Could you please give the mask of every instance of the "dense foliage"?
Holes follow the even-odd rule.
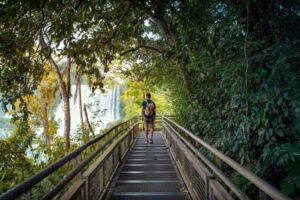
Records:
[[[180,122],[198,135],[250,169],[278,187],[285,193],[299,199],[300,183],[299,167],[300,163],[300,103],[300,81],[299,54],[300,42],[298,34],[300,28],[295,24],[299,23],[299,1],[245,1],[241,2],[229,1],[193,1],[180,6],[180,12],[176,12],[175,17],[176,30],[180,52],[187,57],[185,68],[189,84],[186,88],[177,83],[183,80],[182,77],[163,78],[156,73],[148,79],[154,78],[170,87],[173,93],[174,107]],[[157,68],[157,71],[166,77],[170,77],[170,70],[174,70],[173,66],[161,64],[165,69]],[[234,173],[235,180],[246,190],[250,189],[247,184]],[[183,90],[188,90],[188,96]],[[179,68],[176,73],[181,73]]]
[[[292,197],[299,199],[300,183],[300,67],[300,37],[300,2],[296,0],[245,0],[241,1],[229,0],[192,0],[172,1],[168,0],[126,1],[100,1],[96,0],[82,1],[57,1],[51,0],[25,1],[11,0],[2,2],[0,6],[0,25],[1,29],[0,42],[0,83],[1,101],[5,111],[9,108],[16,109],[14,120],[19,128],[17,133],[30,139],[29,114],[39,116],[39,112],[31,113],[25,98],[33,94],[41,83],[49,62],[55,72],[62,98],[67,99],[71,95],[68,91],[68,74],[54,64],[60,59],[68,57],[69,67],[76,65],[76,74],[86,74],[92,89],[103,88],[105,74],[110,70],[114,70],[129,82],[122,96],[126,118],[137,112],[143,94],[142,90],[149,89],[166,96],[168,100],[158,99],[159,104],[166,106],[162,110],[172,110],[178,117],[178,121],[193,132],[218,148]],[[20,143],[25,145],[18,148],[22,165],[30,165],[24,154],[30,143],[25,139]],[[237,183],[250,193],[252,189],[238,174],[231,174]],[[118,62],[121,67],[113,68],[114,62]],[[2,150],[8,152],[11,147],[7,146]]]

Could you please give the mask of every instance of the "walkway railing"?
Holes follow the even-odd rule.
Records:
[[[224,200],[237,199],[248,200],[250,198],[228,178],[222,170],[215,165],[203,154],[196,147],[202,147],[212,154],[228,166],[241,175],[258,188],[258,192],[257,197],[261,200],[273,199],[280,200],[291,200],[274,187],[230,158],[207,143],[169,118],[165,117],[162,117],[163,129],[163,134],[168,144],[172,155],[183,178],[189,189],[192,198],[204,200],[208,199],[213,200]]]
[[[23,199],[51,199],[53,198],[87,200],[100,199],[105,196],[111,183],[127,153],[131,148],[138,132],[140,122],[138,118],[134,118],[113,127],[101,135],[85,144],[74,151],[36,174],[0,196],[0,200]],[[253,198],[263,200],[271,199],[282,200],[291,200],[278,190],[253,173],[187,130],[168,117],[163,116],[157,118],[158,127],[162,127],[162,132],[167,144],[192,198],[192,199],[209,200],[224,200],[237,199],[248,200],[250,199],[227,175],[206,156],[198,150],[200,147],[220,160],[225,165],[241,175],[255,186],[258,190],[257,195]],[[65,172],[59,181],[46,191],[39,191],[39,186],[43,181],[48,180],[51,175],[66,166],[70,165],[70,170]]]
[[[137,133],[138,129],[137,117],[114,126],[94,139],[88,142],[69,154],[39,172],[0,196],[0,200],[25,199],[50,199],[61,195],[65,193],[63,197],[65,199],[72,198],[76,196],[85,196],[89,199],[94,199],[101,195],[110,180],[113,176],[115,171],[126,153],[132,144]],[[49,176],[67,165],[70,165],[71,167],[69,172],[62,177],[60,181],[47,191],[42,191],[38,192],[41,183],[49,178]],[[82,159],[86,153],[87,154],[86,158]],[[69,190],[67,186],[71,187]]]
[[[125,133],[111,144],[105,151],[82,175],[81,179],[77,180],[69,190],[63,195],[62,200],[76,199],[81,200],[87,200],[102,199],[105,195],[119,167],[125,156],[130,149],[133,144],[138,132],[138,121],[132,127],[128,129]]]

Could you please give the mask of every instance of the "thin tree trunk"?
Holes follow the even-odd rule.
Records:
[[[65,148],[67,152],[69,151],[70,147],[70,124],[71,126],[70,122],[71,118],[70,116],[70,112],[69,97],[65,95],[63,98],[64,106],[64,130],[65,144]]]
[[[94,137],[95,135],[95,134],[93,130],[89,121],[88,114],[86,109],[86,105],[84,103],[84,112],[87,124],[90,131],[93,135]]]
[[[77,68],[76,75],[76,79],[78,91],[79,99],[79,107],[80,113],[81,127],[84,132],[84,125],[83,114],[82,101],[81,86],[81,82],[80,73],[78,69]]]
[[[59,86],[59,90],[63,101],[64,109],[64,130],[65,148],[66,152],[68,152],[70,148],[70,113],[69,96],[67,91],[66,86],[64,82],[60,71],[58,66],[54,60],[53,60],[50,50],[49,52],[49,48],[45,42],[43,37],[43,33],[41,32],[40,31],[40,35],[42,50],[42,52],[47,59],[53,69],[55,73],[57,82]]]
[[[57,65],[56,64],[52,58],[50,59],[50,63],[55,72],[57,79],[58,85],[59,83],[59,88],[63,103],[64,107],[63,106],[64,114],[64,129],[65,147],[66,151],[68,152],[70,148],[70,109],[69,100],[69,96],[68,94],[60,72]]]
[[[67,93],[70,98],[71,92],[71,82],[70,78],[71,80],[70,76],[71,72],[70,74],[71,68],[71,59],[69,55],[68,57],[68,62],[66,68],[66,76],[67,78],[66,83],[67,83],[66,85],[67,89]]]

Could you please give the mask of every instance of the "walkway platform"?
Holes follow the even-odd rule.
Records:
[[[183,200],[190,199],[186,188],[169,154],[169,151],[160,132],[154,132],[153,144],[144,144],[144,136],[141,132],[138,136],[136,141],[118,175],[112,184],[112,188],[108,199],[115,200],[148,200],[152,199],[167,200]]]

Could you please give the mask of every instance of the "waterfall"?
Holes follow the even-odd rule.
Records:
[[[13,126],[10,122],[12,116],[6,113],[3,113],[1,109],[0,110],[0,139],[4,139],[8,137],[8,136],[12,134],[11,133],[13,130]],[[1,103],[0,105],[1,107]]]
[[[115,89],[114,87],[111,92],[111,101],[110,104],[111,104],[110,108],[111,106],[110,111],[111,120],[115,119],[114,118],[114,109],[115,101],[114,103],[115,99],[115,95],[114,97]]]
[[[120,97],[121,93],[121,87],[119,86],[108,90],[104,94],[97,90],[93,94],[88,85],[81,85],[82,96],[82,100],[87,106],[87,110],[89,117],[90,122],[100,123],[100,126],[95,129],[95,133],[99,133],[100,130],[104,128],[110,123],[120,119],[121,115],[120,111],[121,109]],[[75,135],[74,134],[79,126],[80,128],[80,120],[79,101],[78,96],[74,105],[74,95],[70,98],[71,130],[71,135]],[[60,102],[55,112],[55,116],[54,118],[59,124],[58,134],[63,135],[64,128],[64,124],[63,119],[64,119],[63,110],[63,102]],[[73,95],[75,94],[76,86],[72,84],[71,90]]]
[[[114,104],[113,115],[115,119],[116,117],[116,110],[117,104],[116,106],[117,98],[117,88],[114,88]]]
[[[121,91],[121,87],[119,85],[117,88],[116,99],[116,103],[117,101],[116,106],[116,118],[119,119],[121,114],[120,112],[121,104],[120,97],[121,93],[120,95]]]

